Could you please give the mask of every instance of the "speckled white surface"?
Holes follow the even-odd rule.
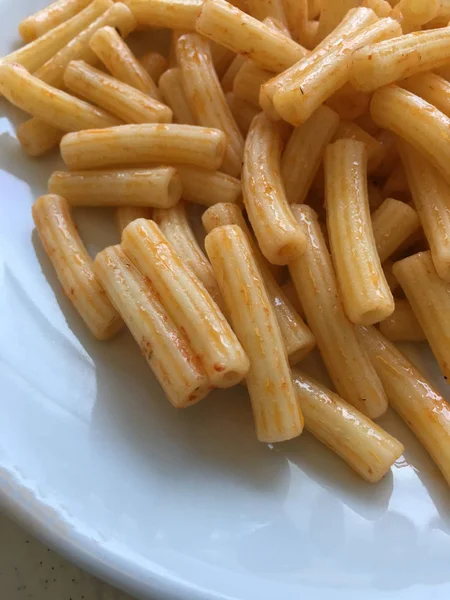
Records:
[[[30,535],[0,511],[0,582],[1,598],[8,600],[133,600],[132,597],[119,591],[91,576],[65,560]]]

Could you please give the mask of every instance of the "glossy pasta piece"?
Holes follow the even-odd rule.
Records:
[[[244,350],[220,310],[207,291],[165,238],[154,221],[142,220],[133,221],[125,230],[122,237],[122,248],[143,275],[149,278],[164,304],[167,311],[179,329],[185,332],[189,342],[196,353],[213,385],[222,388],[228,388],[234,386],[245,378],[249,369],[249,362]]]
[[[270,262],[281,265],[286,264],[303,252],[305,245],[305,238],[293,216],[286,198],[281,173],[281,162],[282,140],[278,126],[267,118],[264,114],[259,114],[253,121],[246,140],[242,178],[244,202],[249,218],[261,249],[264,255]]]
[[[393,271],[401,286],[413,310],[415,315],[423,330],[441,370],[446,378],[450,377],[450,285],[439,277],[434,266],[430,252],[426,251],[411,256],[395,263]]]
[[[150,282],[135,268],[119,246],[114,246],[105,249],[97,255],[94,264],[94,272],[127,325],[171,404],[177,408],[184,408],[195,404],[207,395],[212,386],[196,355],[183,334],[176,326],[161,303]]]
[[[357,338],[355,327],[346,315],[340,299],[332,263],[316,214],[313,209],[305,205],[296,205],[292,208],[307,238],[307,245],[305,253],[290,264],[289,269],[309,325],[316,339],[317,345],[332,380],[340,396],[370,418],[379,418],[387,409],[387,399],[379,378]]]
[[[391,343],[373,328],[359,328],[359,337],[375,368],[386,390],[391,405],[417,437],[428,452],[444,476],[446,480],[450,485],[450,412],[448,404],[444,398],[408,359]]]
[[[72,220],[69,206],[66,200],[60,196],[48,194],[40,197],[34,204],[32,209],[33,219],[42,244],[54,268],[65,293],[72,303],[87,326],[96,338],[103,340],[113,337],[122,327],[123,323],[118,313],[110,301],[93,270],[92,261],[87,252]]]
[[[125,125],[102,130],[88,130],[65,136],[61,143],[61,154],[70,170],[79,170],[111,167],[117,165],[140,165],[157,161],[161,163],[178,163],[201,167],[213,170],[219,168],[222,164],[225,148],[224,134],[218,130],[187,125],[163,124],[140,124],[136,125]]]
[[[303,417],[297,402],[280,330],[260,272],[244,233],[238,226],[228,225],[214,229],[205,240],[206,249],[228,310],[233,327],[249,358],[250,366],[246,381],[252,405],[257,436],[260,441],[268,443],[278,442],[293,438],[301,434],[303,429]]]
[[[63,196],[72,206],[121,206],[169,208],[177,204],[181,197],[182,191],[181,179],[177,170],[173,167],[156,167],[145,169],[111,170],[67,172],[58,171],[53,173],[49,180],[48,185],[49,192]]]
[[[338,455],[362,477],[371,483],[375,483],[381,480],[404,451],[403,445],[371,420],[324,386],[298,370],[294,369],[292,375],[298,401],[304,415],[305,429]]]
[[[354,324],[372,324],[387,318],[394,310],[394,301],[382,269],[373,232],[367,193],[367,158],[364,144],[353,140],[340,140],[327,147],[325,155],[326,198],[327,224],[332,254],[338,280],[341,297],[348,317]]]

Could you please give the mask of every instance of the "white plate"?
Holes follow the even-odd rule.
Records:
[[[390,598],[397,600],[448,599],[450,595],[450,492],[429,458],[395,415],[388,415],[381,423],[405,443],[406,455],[380,484],[373,486],[360,480],[346,465],[306,434],[296,441],[270,448],[255,441],[248,399],[240,389],[217,395],[186,411],[174,411],[165,400],[132,339],[125,334],[110,343],[98,343],[90,337],[62,292],[33,230],[30,208],[35,198],[46,190],[46,181],[59,159],[31,160],[23,155],[14,135],[14,126],[24,117],[0,100],[0,496],[12,515],[74,561],[140,597],[179,599],[297,600],[306,596],[311,600],[352,600]],[[18,44],[17,23],[42,5],[42,0],[0,0],[0,56]],[[81,232],[92,253],[117,239],[108,211],[78,213]],[[443,381],[426,348],[419,346],[414,356],[438,385]]]

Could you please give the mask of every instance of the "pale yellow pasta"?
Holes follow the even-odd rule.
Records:
[[[66,22],[79,13],[89,5],[92,0],[57,0],[56,2],[42,9],[20,22],[18,29],[21,36],[25,43],[32,42],[54,28]]]
[[[376,323],[388,317],[394,310],[394,301],[382,269],[373,233],[367,191],[367,156],[364,143],[351,140],[339,140],[326,148],[324,163],[325,168],[327,225],[331,249],[343,304],[349,318],[353,323],[366,325]]]
[[[277,282],[267,262],[262,255],[246,223],[241,211],[236,205],[218,204],[204,213],[202,220],[205,230],[209,233],[215,228],[228,225],[236,225],[243,231],[252,249],[252,253],[264,280],[268,295],[279,325],[290,364],[296,364],[306,356],[315,346],[315,340],[310,330],[305,324],[287,296]]]
[[[352,139],[364,143],[367,151],[367,169],[369,174],[373,174],[380,165],[383,159],[384,148],[378,140],[355,123],[350,121],[341,121],[338,127],[335,135],[335,139]]]
[[[244,202],[250,221],[263,254],[270,262],[281,265],[286,264],[303,252],[305,245],[305,237],[293,216],[286,198],[281,173],[281,162],[282,140],[279,129],[276,123],[270,121],[264,114],[259,114],[253,121],[245,143],[244,163],[242,179]]]
[[[66,135],[61,142],[61,154],[67,166],[72,170],[80,170],[111,167],[117,165],[142,165],[150,162],[187,164],[213,170],[219,168],[222,164],[225,148],[224,134],[218,130],[187,125],[169,124],[137,124],[110,128],[103,130],[94,129]]]
[[[439,277],[432,260],[430,251],[426,251],[413,255],[394,264],[393,271],[410,303],[416,317],[422,328],[437,361],[445,377],[450,377],[450,284]]]
[[[265,274],[265,270],[269,270],[276,280],[279,281],[283,267],[269,263],[263,255],[257,242],[251,230],[248,226],[242,212],[242,207],[238,206],[234,203],[217,203],[210,207],[210,209],[205,211],[202,216],[202,222],[205,229],[208,233],[214,228],[224,225],[238,225],[244,231],[251,246],[255,257],[257,257],[259,267]],[[264,262],[264,268],[262,265]]]
[[[273,73],[260,67],[253,61],[247,60],[236,75],[233,84],[233,91],[237,97],[246,101],[259,108],[259,99],[260,89],[273,75]]]
[[[136,17],[139,26],[159,28],[166,28],[183,31],[184,30],[195,30],[195,26],[196,20],[200,12],[203,0],[124,0],[133,12]]]
[[[364,0],[361,5],[372,9],[376,13],[378,17],[383,18],[390,16],[392,16],[392,6],[388,1],[384,0]]]
[[[373,212],[371,217],[374,237],[376,246],[381,263],[393,255],[395,251],[415,233],[420,229],[420,221],[417,213],[410,205],[392,198],[387,198],[379,208]]]
[[[59,145],[61,140],[64,135],[64,131],[51,125],[39,118],[32,118],[18,125],[16,131],[16,135],[23,151],[30,156],[41,156]]]
[[[209,42],[197,34],[185,34],[178,38],[176,46],[176,55],[184,91],[192,113],[197,124],[207,127],[214,127],[224,132],[227,141],[225,154],[222,169],[227,173],[233,176],[240,176],[242,165],[244,142],[242,135],[235,121],[229,108],[213,65]]]
[[[357,89],[368,92],[383,86],[412,76],[422,72],[438,68],[448,63],[448,56],[450,49],[450,28],[442,28],[442,29],[411,33],[411,34],[370,44],[358,50],[352,55],[350,81]]]
[[[165,238],[154,221],[140,219],[132,223],[125,229],[122,239],[122,248],[143,275],[149,278],[163,302],[166,309],[178,328],[184,330],[189,342],[199,359],[214,386],[222,388],[230,388],[246,378],[249,368],[249,361],[245,352],[225,318],[207,291]]]
[[[168,62],[166,58],[162,55],[157,52],[150,51],[139,57],[139,62],[144,68],[156,84],[158,84],[161,77],[168,67]]]
[[[58,52],[35,72],[35,76],[49,84],[58,88],[63,86],[63,75],[68,64],[73,60],[83,60],[90,64],[96,62],[96,57],[89,47],[89,41],[93,34],[100,28],[108,25],[118,28],[125,38],[136,26],[136,21],[132,13],[123,3],[117,2],[102,14],[68,43]],[[27,137],[25,142],[28,148],[39,149],[39,155],[51,149],[50,140],[55,139],[54,148],[58,143],[56,133],[52,131],[45,131],[45,123],[41,122],[31,122],[25,129]],[[46,143],[44,144],[32,137],[34,135],[44,135]],[[32,121],[39,120],[36,116]]]
[[[28,71],[33,72],[49,60],[71,41],[81,33],[103,13],[113,6],[112,0],[94,0],[85,9],[68,21],[51,30],[38,39],[30,43],[2,58],[2,62],[13,63],[18,63],[25,67]]]
[[[167,209],[158,209],[153,212],[153,219],[158,226],[165,237],[185,263],[204,286],[218,306],[223,310],[223,300],[211,266],[199,245],[190,224],[184,203],[180,202],[174,207]]]
[[[238,97],[234,92],[229,92],[224,95],[235,120],[242,134],[245,136],[247,135],[254,117],[261,111],[255,106],[243,99]]]
[[[123,323],[119,315],[111,303],[93,271],[92,261],[87,252],[72,220],[69,205],[65,199],[60,196],[48,194],[40,197],[35,203],[32,208],[33,219],[42,244],[54,268],[65,293],[95,337],[102,340],[109,339],[115,335],[121,328]]]
[[[404,32],[408,33],[421,28],[421,26],[435,18],[438,14],[441,3],[441,0],[400,0],[393,9],[392,14],[393,17],[398,19],[402,26]]]
[[[183,333],[178,329],[166,311],[151,284],[131,263],[118,245],[105,249],[97,255],[94,264],[95,273],[138,344],[143,355],[172,405],[179,409],[193,405],[205,397],[212,388],[210,381]]]
[[[319,19],[318,41],[322,41],[335,30],[346,16],[348,16],[348,12],[360,6],[361,2],[360,0],[355,0],[325,1],[321,0],[321,9]]]
[[[361,31],[319,59],[308,69],[293,79],[291,83],[275,92],[273,96],[273,103],[275,111],[285,120],[295,125],[301,124],[324,102],[347,83],[349,78],[352,52],[370,43],[388,39],[401,35],[401,28],[396,20],[389,18],[379,20]],[[308,56],[306,62],[310,61]]]
[[[351,39],[363,29],[377,21],[376,14],[372,10],[365,8],[357,8],[353,10],[350,10],[340,25],[311,52],[308,57],[298,61],[279,75],[268,81],[262,88],[260,94],[260,105],[269,116],[274,119],[278,119],[279,116],[274,107],[273,99],[276,92],[290,85],[298,78],[312,70],[316,69],[316,65],[322,61],[325,56],[329,55],[334,59],[334,52],[338,49],[342,49],[344,42]]]
[[[183,189],[183,198],[187,201],[209,207],[219,203],[237,203],[241,201],[242,189],[240,180],[221,172],[198,168],[179,165],[177,168],[181,178]]]
[[[371,420],[324,386],[295,368],[292,375],[298,401],[304,417],[305,429],[338,455],[362,477],[371,483],[375,483],[381,480],[404,451],[403,445]]]
[[[288,202],[293,203],[304,203],[314,180],[321,166],[326,146],[330,142],[338,127],[339,117],[335,112],[326,106],[322,106],[302,125],[294,130],[282,155],[281,170],[285,191]]]
[[[272,443],[291,439],[301,434],[303,429],[303,417],[297,401],[281,333],[260,272],[244,233],[237,225],[227,225],[215,229],[206,237],[205,244],[207,253],[226,304],[233,327],[249,358],[250,366],[246,380],[252,406],[257,437],[261,442]]]
[[[379,329],[382,335],[387,339],[391,341],[398,342],[402,341],[419,342],[426,340],[425,335],[408,301],[404,299],[396,299],[394,312],[386,319],[379,324]]]
[[[117,229],[121,237],[126,227],[131,223],[136,220],[141,218],[146,219],[152,219],[152,209],[145,207],[122,206],[117,208],[115,214],[115,218]]]
[[[67,132],[93,128],[111,127],[120,124],[120,120],[86,102],[50,86],[28,73],[26,69],[20,65],[12,64],[0,64],[0,92],[11,102],[26,112],[42,119],[53,126]]]
[[[430,248],[434,265],[440,277],[450,283],[450,185],[434,167],[431,163],[409,145],[402,142],[399,147],[413,201]]]
[[[49,180],[48,185],[49,192],[63,196],[72,206],[121,206],[169,208],[177,204],[180,199],[182,191],[181,179],[175,167],[166,166],[142,169],[66,172],[58,171],[53,173]]]
[[[283,0],[247,0],[248,10],[249,14],[259,20],[264,21],[268,16],[276,19],[282,23],[286,23],[286,19],[284,11]]]
[[[92,36],[100,29],[107,26],[118,29],[124,38],[136,28],[136,20],[132,12],[122,2],[116,2],[85,29],[81,32],[41,67],[36,71],[35,76],[56,87],[62,87],[64,71],[69,63],[73,60],[83,60],[90,64],[94,64],[97,58],[89,45]]]
[[[294,205],[293,211],[300,224],[307,239],[307,246],[304,254],[290,263],[289,269],[309,325],[316,339],[316,342],[331,378],[340,396],[372,419],[379,417],[387,410],[387,399],[380,381],[366,354],[357,339],[355,327],[349,320],[342,305],[330,256],[315,211],[306,205]]]
[[[414,147],[434,165],[450,183],[450,163],[447,158],[448,146],[448,132],[450,128],[450,118],[421,98],[410,92],[394,85],[376,91],[371,102],[371,115],[374,121],[382,128],[389,129]]]
[[[402,87],[419,96],[437,108],[447,116],[450,117],[450,82],[434,72],[427,72],[415,76],[401,82]]]
[[[89,101],[119,118],[123,123],[170,123],[172,119],[172,112],[169,107],[150,96],[129,85],[124,83],[81,61],[72,61],[65,70],[64,81],[67,89],[76,95]]]
[[[171,68],[164,72],[159,81],[159,88],[165,102],[171,109],[173,113],[174,122],[182,124],[196,125],[195,119],[187,100],[182,84],[180,70],[179,68]]]
[[[364,347],[368,353],[388,395],[390,404],[415,434],[432,458],[445,477],[446,481],[450,484],[450,458],[448,450],[450,441],[450,411],[447,402],[438,391],[398,349],[373,328],[359,328],[359,336]]]
[[[307,54],[307,50],[280,32],[241,11],[224,0],[205,0],[202,6],[201,11],[196,23],[196,30],[204,36],[217,42],[239,54],[243,54],[256,62],[262,67],[270,71],[279,72],[287,68]]]
[[[155,82],[151,76],[138,59],[134,55],[129,47],[115,28],[110,26],[99,28],[91,38],[89,44],[90,48],[115,78],[160,101],[162,100],[161,95]]]
[[[310,40],[304,38],[307,38],[306,31],[310,22],[309,19],[309,13],[308,0],[283,0],[284,15],[291,35],[295,40],[308,48]]]

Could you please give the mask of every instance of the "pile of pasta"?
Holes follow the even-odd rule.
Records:
[[[450,484],[450,412],[446,400],[392,342],[427,340],[446,379],[450,372],[450,2],[446,0],[236,0],[231,4],[224,0],[59,0],[19,24],[26,45],[0,61],[0,94],[31,116],[17,128],[17,139],[26,153],[38,157],[58,147],[68,170],[52,173],[47,191],[32,207],[35,226],[64,290],[92,333],[100,340],[110,339],[126,324],[172,405],[184,409],[204,399],[213,389],[247,385],[258,439],[269,444],[297,437],[305,427],[371,483],[380,480],[403,453],[403,445],[374,422],[391,405],[415,433]],[[81,206],[115,206],[121,242],[90,259],[72,219],[71,208]],[[172,31],[169,57],[151,51],[138,59],[125,39],[135,30],[165,28]],[[336,393],[302,372],[299,364],[317,346]],[[203,205],[204,249],[193,231],[187,204]]]

